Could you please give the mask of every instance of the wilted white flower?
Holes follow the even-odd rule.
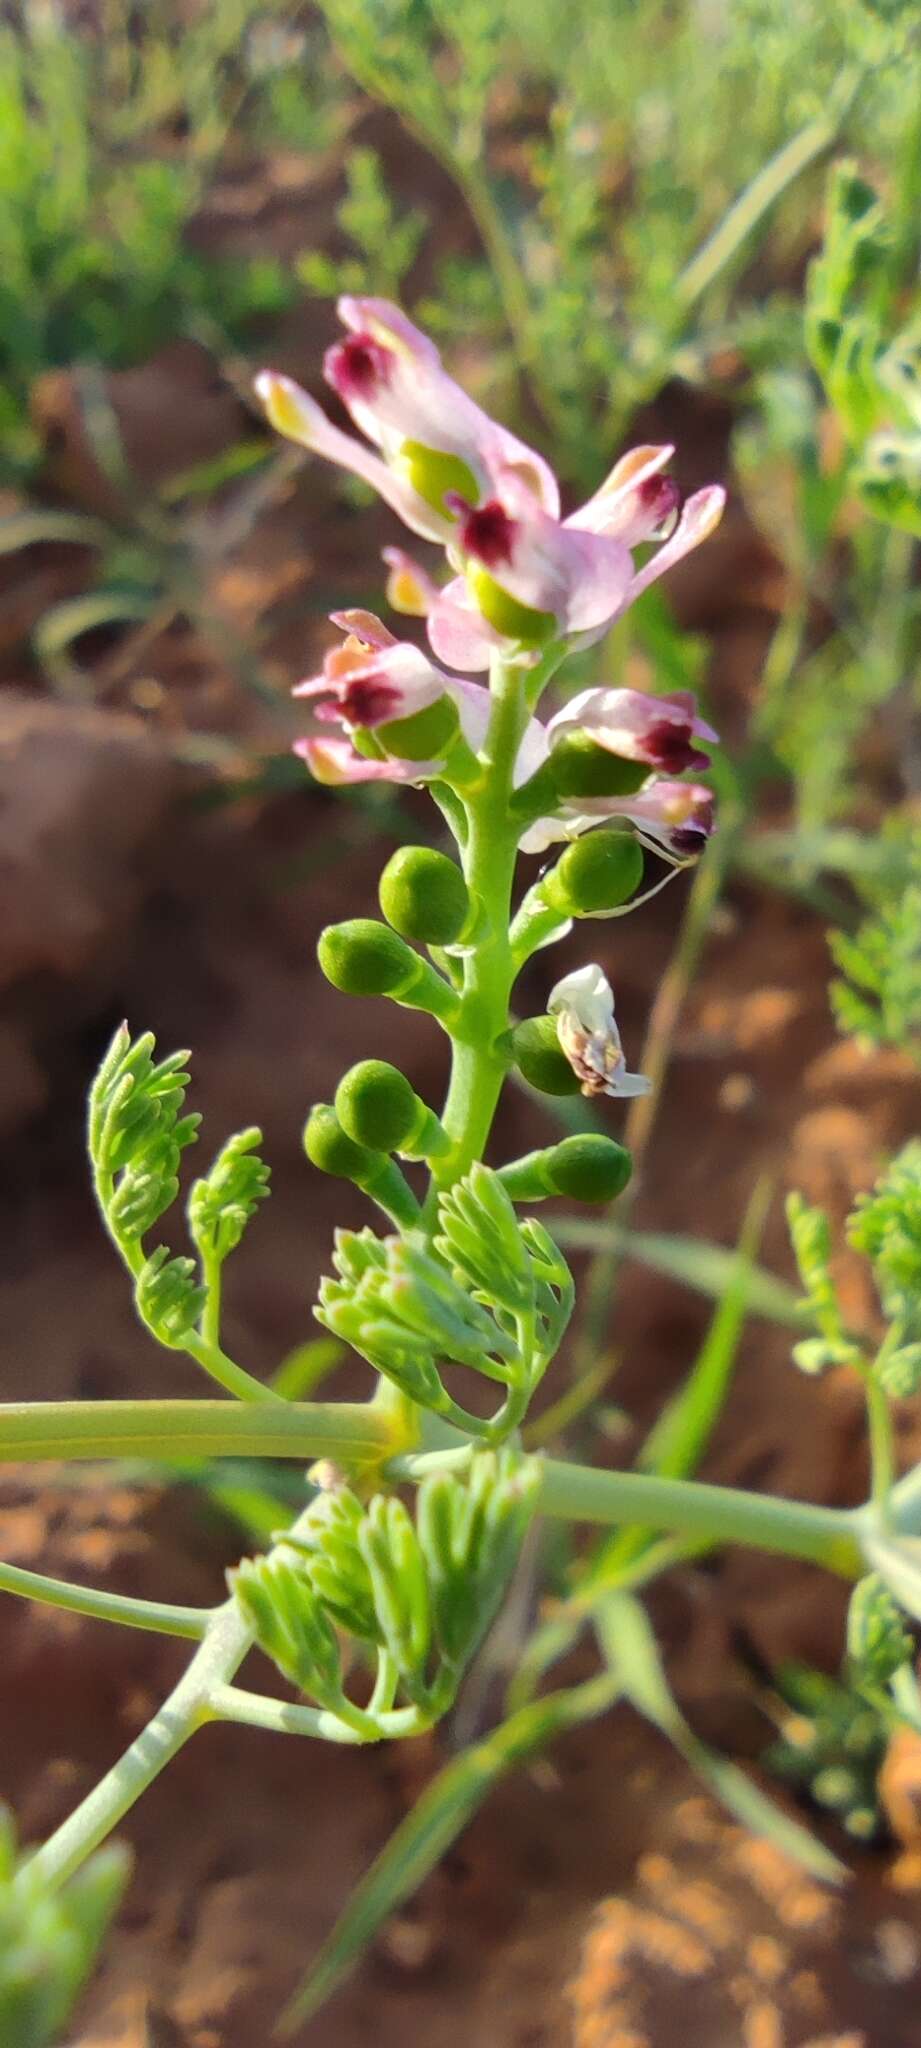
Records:
[[[590,964],[562,978],[553,989],[548,1001],[548,1012],[557,1017],[557,1030],[561,1048],[581,1083],[583,1094],[628,1097],[646,1095],[652,1085],[647,1077],[628,1072],[615,1017],[612,991],[600,965]]]

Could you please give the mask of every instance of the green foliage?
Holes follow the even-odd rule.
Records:
[[[551,1693],[517,1711],[445,1765],[421,1795],[360,1882],[294,1998],[282,2023],[282,2033],[293,2032],[318,2010],[355,1965],[379,1929],[404,1901],[412,1897],[445,1855],[498,1783],[512,1770],[567,1731],[601,1715],[615,1702],[621,1689],[618,1680],[606,1672],[578,1686]]]
[[[196,1262],[187,1256],[171,1256],[166,1247],[160,1246],[146,1260],[137,1277],[135,1295],[136,1306],[141,1319],[161,1343],[171,1348],[185,1348],[203,1313],[208,1297],[208,1288],[198,1283]]]
[[[218,1346],[221,1266],[240,1242],[248,1220],[268,1191],[268,1169],[253,1151],[262,1134],[250,1127],[223,1146],[208,1175],[192,1184],[188,1206],[190,1230],[202,1263],[158,1245],[149,1255],[142,1240],[177,1199],[182,1152],[197,1139],[200,1115],[182,1113],[190,1078],[185,1051],[156,1062],[154,1034],[146,1033],[133,1041],[125,1023],[116,1032],[94,1080],[89,1098],[88,1143],[96,1196],[109,1233],[134,1280],[136,1310],[152,1335],[166,1347],[184,1349],[231,1392],[249,1400],[266,1392],[260,1384],[226,1358]]]
[[[913,1654],[913,1641],[904,1626],[901,1614],[889,1590],[878,1574],[872,1573],[860,1580],[854,1589],[849,1606],[847,1632],[847,1652],[857,1678],[883,1685]]]
[[[855,454],[852,483],[867,510],[885,522],[921,537],[921,307],[913,305],[906,324],[892,332],[892,257],[895,235],[876,193],[849,163],[838,164],[831,182],[825,248],[810,270],[807,291],[806,332],[812,356]]]
[[[178,1192],[180,1159],[185,1148],[195,1141],[200,1120],[198,1114],[180,1115],[190,1078],[186,1065],[188,1053],[180,1052],[154,1063],[154,1035],[148,1032],[133,1042],[125,1024],[116,1033],[94,1081],[89,1102],[88,1142],[98,1198],[111,1234],[131,1264],[145,1234],[172,1204]]]
[[[498,1177],[482,1165],[438,1199],[438,1228],[430,1252],[416,1233],[379,1240],[370,1233],[337,1232],[334,1259],[337,1277],[324,1279],[320,1287],[319,1320],[420,1405],[460,1425],[472,1436],[500,1441],[521,1417],[564,1333],[573,1301],[571,1275],[548,1234],[534,1220],[520,1225]],[[467,1412],[448,1393],[439,1370],[439,1360],[465,1367],[506,1388],[504,1401],[489,1423]]]
[[[910,1051],[921,1065],[921,828],[911,830],[905,850],[907,873],[864,889],[870,909],[854,935],[834,932],[829,939],[831,954],[842,978],[831,983],[831,1002],[839,1029],[872,1046],[892,1045]]]
[[[4,2048],[56,2048],[75,2002],[93,1968],[108,1927],[117,1909],[131,1868],[128,1852],[115,1845],[99,1850],[64,1888],[56,1891],[30,1863],[28,1853],[18,1849],[14,1824],[8,1809],[0,1807],[0,2041]]]
[[[439,265],[436,296],[419,310],[447,334],[459,325],[489,346],[496,384],[513,378],[512,351],[555,436],[563,467],[575,480],[588,477],[599,441],[613,448],[638,404],[675,373],[700,377],[713,353],[752,327],[752,316],[734,291],[745,262],[759,253],[759,279],[772,278],[778,258],[801,246],[812,192],[808,172],[842,127],[851,134],[900,133],[909,119],[910,83],[895,70],[904,48],[904,25],[878,22],[859,6],[830,17],[817,0],[791,13],[776,0],[735,0],[707,25],[707,62],[700,62],[700,16],[692,6],[579,0],[564,41],[552,6],[443,0],[323,0],[323,14],[337,50],[362,87],[389,105],[456,182],[468,203],[486,258],[451,256]],[[394,219],[375,164],[360,152],[340,223],[351,236],[355,255],[306,272],[314,288],[383,289],[389,278],[409,273],[420,223],[416,207]],[[523,114],[512,153],[495,147],[502,87],[514,77]],[[736,118],[740,103],[749,110],[742,134]]]
[[[207,334],[228,343],[247,334],[253,321],[290,303],[293,285],[281,264],[272,256],[233,262],[208,256],[187,239],[187,225],[203,199],[214,161],[232,122],[240,88],[234,77],[240,33],[255,8],[251,0],[204,12],[191,24],[168,10],[138,24],[119,3],[107,15],[105,33],[17,0],[0,33],[0,433],[11,469],[29,465],[36,448],[25,410],[30,382],[43,369],[90,359],[117,367],[144,360],[180,332]]]
[[[305,1572],[282,1556],[274,1555],[242,1561],[230,1576],[231,1589],[254,1631],[258,1646],[268,1655],[291,1684],[334,1713],[342,1700],[342,1669],[336,1633]]]
[[[324,299],[343,293],[367,293],[400,300],[429,225],[427,213],[415,206],[400,210],[388,188],[378,152],[362,145],[351,149],[346,160],[346,191],[336,210],[336,224],[351,245],[353,254],[339,260],[324,252],[306,252],[297,260],[297,275],[309,291]]]
[[[269,1192],[270,1170],[255,1152],[262,1141],[262,1132],[252,1126],[229,1139],[218,1155],[207,1177],[196,1181],[190,1190],[188,1209],[190,1232],[204,1260],[219,1264],[239,1245],[248,1222]]]
[[[513,1569],[540,1490],[540,1466],[515,1451],[474,1453],[466,1473],[434,1472],[418,1489],[415,1520],[397,1496],[378,1494],[364,1508],[343,1484],[318,1497],[293,1535],[282,1536],[269,1556],[245,1561],[229,1576],[234,1596],[255,1631],[257,1643],[295,1687],[371,1740],[413,1732],[443,1715],[454,1699],[460,1677],[493,1618]],[[378,1685],[366,1709],[358,1708],[345,1694],[338,1631],[354,1638],[358,1650],[379,1652]],[[398,1689],[422,1719],[407,1724],[392,1707]]]
[[[793,1192],[788,1197],[786,1210],[791,1239],[801,1281],[806,1292],[800,1307],[818,1327],[821,1335],[804,1339],[793,1347],[793,1358],[802,1371],[811,1374],[821,1373],[828,1366],[855,1362],[861,1355],[847,1336],[831,1271],[832,1244],[828,1218],[821,1209],[808,1205],[800,1194]]]
[[[870,1258],[883,1309],[899,1335],[900,1346],[916,1346],[921,1339],[921,1140],[913,1140],[893,1159],[871,1193],[859,1197],[849,1223],[848,1235],[851,1243]],[[893,1352],[887,1363],[894,1370],[899,1352]]]
[[[854,1684],[842,1683],[803,1664],[786,1664],[778,1674],[778,1685],[787,1710],[781,1714],[779,1736],[764,1755],[765,1766],[783,1781],[797,1788],[834,1816],[847,1833],[861,1841],[873,1840],[883,1829],[877,1782],[888,1739],[886,1721]],[[866,1609],[863,1588],[872,1584],[864,1579],[855,1591],[850,1614],[858,1613],[859,1660],[862,1667],[867,1646],[864,1628]]]

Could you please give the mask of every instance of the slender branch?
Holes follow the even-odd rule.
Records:
[[[189,1456],[234,1456],[312,1459],[325,1456],[349,1467],[378,1464],[384,1456],[410,1447],[398,1434],[395,1417],[370,1404],[266,1401],[264,1406],[216,1401],[159,1401],[14,1403],[0,1406],[0,1462],[138,1457],[162,1463]]]
[[[203,1637],[180,1680],[142,1732],[82,1802],[24,1866],[25,1873],[37,1869],[46,1883],[62,1886],[117,1825],[151,1783],[198,1729],[220,1716],[218,1703],[224,1701],[232,1680],[254,1642],[254,1631],[233,1597],[212,1612]],[[298,1534],[310,1510],[305,1510],[291,1533]]]
[[[844,1577],[858,1576],[862,1568],[859,1539],[865,1511],[828,1508],[696,1481],[666,1479],[634,1472],[618,1472],[547,1460],[539,1509],[553,1518],[615,1525],[636,1523],[686,1536],[698,1535],[809,1559]]]
[[[205,1372],[235,1398],[249,1403],[280,1402],[285,1398],[227,1357],[216,1341],[190,1331],[182,1347]]]
[[[204,1637],[211,1615],[211,1610],[172,1605],[73,1584],[0,1561],[0,1590],[68,1611],[150,1631],[194,1639]]]

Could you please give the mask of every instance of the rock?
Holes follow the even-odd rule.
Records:
[[[162,817],[176,786],[176,769],[161,742],[132,717],[96,709],[35,700],[11,691],[0,696],[0,991],[41,972],[73,978],[97,956],[112,930],[130,916],[141,890],[138,855]]]

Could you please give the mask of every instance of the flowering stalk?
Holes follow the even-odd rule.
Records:
[[[577,1134],[490,1169],[483,1162],[503,1084],[512,1067],[539,1092],[619,1099],[644,1095],[651,1082],[628,1069],[606,973],[593,961],[554,981],[541,1014],[515,1021],[510,1007],[521,966],[580,922],[625,916],[702,853],[714,823],[706,748],[718,740],[685,691],[654,697],[614,684],[580,693],[542,722],[540,702],[569,653],[598,641],[634,598],[714,527],[724,494],[710,486],[681,505],[664,448],[642,448],[621,459],[590,502],[564,519],[553,471],[452,384],[433,345],[394,308],[375,300],[344,300],[345,339],[327,354],[326,376],[366,440],[350,439],[288,380],[267,373],[259,388],[277,428],[370,481],[413,532],[444,547],[450,576],[442,585],[401,550],[388,549],[391,601],[426,621],[433,659],[362,610],[334,615],[343,639],[299,690],[314,718],[297,749],[318,781],[333,785],[382,780],[429,787],[457,842],[457,860],[429,847],[401,846],[380,877],[382,920],[350,918],[320,935],[320,968],[341,994],[383,997],[428,1016],[451,1041],[451,1083],[439,1112],[387,1061],[363,1059],[309,1115],[303,1141],[312,1165],[359,1186],[388,1227],[338,1232],[316,1315],[372,1367],[377,1389],[365,1404],[289,1402],[227,1356],[221,1342],[221,1275],[269,1187],[256,1129],[232,1136],[190,1192],[186,1214],[194,1257],[151,1238],[174,1202],[199,1119],[185,1113],[186,1055],[156,1059],[153,1039],[117,1032],[92,1090],[88,1138],[99,1208],[152,1339],[187,1356],[223,1388],[225,1400],[17,1404],[0,1409],[0,1459],[136,1457],[167,1463],[185,1455],[312,1459],[313,1498],[293,1526],[230,1576],[228,1600],[205,1612],[100,1594],[0,1565],[0,1588],[99,1617],[201,1639],[186,1672],[147,1730],[29,1864],[45,1888],[64,1884],[185,1741],[214,1718],[350,1744],[421,1733],[445,1713],[500,1603],[533,1514],[672,1534],[690,1543],[747,1542],[858,1576],[862,1551],[903,1602],[911,1567],[897,1547],[915,1512],[915,1492],[890,1496],[885,1395],[921,1369],[921,1346],[899,1295],[898,1340],[872,1365],[844,1332],[814,1212],[796,1212],[794,1233],[817,1337],[798,1347],[800,1364],[857,1363],[872,1393],[876,1480],[870,1505],[853,1513],[700,1484],[684,1468],[616,1473],[523,1455],[520,1429],[573,1313],[574,1283],[557,1244],[531,1208],[551,1196],[608,1203],[628,1184],[631,1157],[615,1136]],[[255,1644],[297,1692],[292,1704],[236,1687],[235,1673]],[[519,854],[546,861],[512,913]],[[857,1634],[875,1642],[876,1608],[865,1594]],[[871,1219],[878,1238],[891,1227],[886,1204]],[[416,1487],[412,1510],[396,1489]]]

